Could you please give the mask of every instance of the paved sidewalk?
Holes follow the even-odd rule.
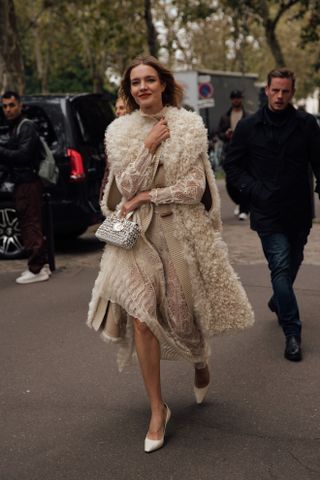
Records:
[[[149,417],[148,405],[138,366],[132,366],[119,375],[115,358],[115,348],[102,342],[96,333],[84,326],[90,293],[97,273],[101,247],[90,232],[76,242],[60,248],[57,255],[57,271],[48,282],[23,286],[15,284],[16,273],[25,267],[25,261],[0,262],[0,346],[1,377],[0,386],[1,426],[0,431],[0,480],[320,480],[320,395],[319,382],[320,360],[320,332],[319,313],[320,269],[318,256],[314,253],[318,247],[318,224],[313,230],[308,247],[307,258],[298,277],[296,287],[304,323],[303,338],[304,361],[296,364],[283,359],[284,338],[276,320],[265,304],[271,292],[269,274],[255,233],[250,231],[248,222],[239,222],[233,215],[233,208],[224,191],[223,182],[219,182],[222,198],[225,238],[228,242],[231,258],[252,303],[256,317],[255,327],[235,335],[217,337],[212,340],[212,357],[210,361],[212,380],[206,402],[200,407],[196,405],[193,396],[193,368],[185,362],[162,362],[162,384],[164,396],[172,411],[172,418],[168,426],[165,447],[157,452],[147,455],[143,451],[143,441]]]
[[[240,221],[233,215],[234,206],[229,199],[224,186],[224,180],[219,180],[218,183],[221,199],[223,223],[223,236],[228,245],[230,256],[234,263],[239,264],[245,264],[249,265],[261,263],[266,263],[261,247],[260,241],[256,233],[251,230],[249,224],[249,219],[245,221]],[[305,250],[305,255],[304,264],[309,265],[316,265],[320,266],[320,202],[317,196],[315,198],[316,216]]]

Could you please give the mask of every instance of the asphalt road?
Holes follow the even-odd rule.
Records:
[[[231,206],[221,185],[225,235],[235,267],[243,282],[256,313],[256,325],[249,330],[237,335],[215,338],[212,342],[212,385],[206,401],[202,406],[195,406],[192,388],[193,370],[184,362],[162,362],[163,392],[172,412],[165,448],[148,455],[143,452],[143,441],[148,421],[147,401],[137,365],[118,375],[114,348],[103,343],[96,334],[84,325],[91,288],[96,276],[101,248],[90,232],[75,243],[58,246],[57,269],[49,282],[25,286],[15,285],[16,273],[25,267],[22,261],[0,261],[1,335],[0,359],[2,368],[0,390],[1,419],[0,442],[0,480],[207,480],[320,480],[320,393],[319,381],[320,361],[319,337],[320,330],[319,315],[320,265],[318,256],[314,254],[319,242],[319,228],[315,226],[306,261],[297,280],[297,293],[304,325],[303,330],[304,361],[296,364],[283,359],[284,339],[275,319],[265,305],[271,291],[268,272],[254,233],[250,232],[247,224],[234,219]]]

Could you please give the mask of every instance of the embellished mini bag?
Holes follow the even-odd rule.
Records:
[[[103,222],[99,227],[95,233],[96,237],[100,240],[108,244],[123,248],[129,250],[133,248],[137,241],[140,235],[141,231],[139,226],[136,222],[129,220],[129,219],[134,212],[130,212],[126,217],[120,218],[116,213],[107,216]]]

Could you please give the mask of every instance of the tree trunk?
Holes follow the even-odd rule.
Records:
[[[285,65],[285,61],[283,53],[279,42],[275,32],[275,25],[268,19],[264,24],[266,36],[267,43],[270,49],[275,61],[275,66],[278,67],[284,67]]]
[[[153,22],[151,8],[151,0],[144,0],[144,15],[147,28],[147,38],[150,55],[157,57],[159,48],[157,37],[157,32]]]
[[[92,83],[93,81],[93,92],[96,93],[103,93],[104,89],[104,76],[100,76],[102,75],[97,71],[93,74]]]
[[[14,90],[21,94],[24,92],[24,69],[21,51],[17,34],[16,19],[13,0],[1,0],[0,3],[0,90]]]
[[[49,94],[48,79],[48,69],[49,63],[48,58],[48,48],[42,40],[40,35],[39,30],[36,25],[34,32],[34,46],[36,65],[37,72],[37,76],[40,81],[41,89],[41,94]]]
[[[47,10],[45,18],[40,18],[45,12],[45,8],[49,7],[51,6],[49,1],[44,1],[43,8],[40,13],[36,6],[33,7],[32,12],[32,16],[35,20],[32,29],[33,29],[34,45],[34,52],[37,74],[38,79],[40,82],[40,89],[42,94],[48,94],[49,92],[50,57],[51,52],[50,41],[51,36],[49,32],[52,30],[51,11]]]

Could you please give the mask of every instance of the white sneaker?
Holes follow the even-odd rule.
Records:
[[[23,271],[20,275],[20,277],[27,275],[27,274],[31,272],[27,269],[28,270]]]
[[[46,264],[42,267],[41,272],[43,272],[47,273],[49,277],[50,277],[52,273],[50,269],[49,264]]]
[[[239,205],[236,205],[235,209],[234,210],[234,215],[237,216],[239,215],[240,211]]]
[[[45,272],[49,277],[53,274],[52,273],[50,269],[49,264],[46,264],[42,267],[41,272]],[[21,277],[27,275],[28,277],[30,273],[31,273],[29,269],[27,269],[21,273],[20,276]]]
[[[243,212],[238,215],[238,219],[242,221],[247,219],[248,217],[249,216],[245,213]]]
[[[35,274],[28,270],[24,272],[16,279],[16,283],[21,284],[26,284],[38,282],[45,281],[49,279],[49,276],[47,272],[41,270],[38,274]]]

